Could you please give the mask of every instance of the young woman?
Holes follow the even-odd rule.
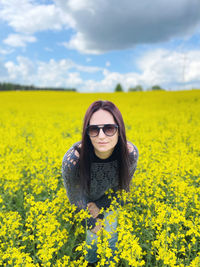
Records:
[[[88,249],[88,253],[86,259],[91,263],[97,262],[97,233],[102,227],[101,220],[105,218],[105,231],[111,231],[117,227],[117,218],[110,226],[106,217],[112,212],[107,211],[111,204],[111,200],[105,192],[109,189],[113,189],[112,196],[117,196],[116,192],[123,189],[129,192],[129,187],[131,180],[136,168],[138,157],[138,148],[130,142],[126,140],[125,128],[122,116],[118,108],[111,101],[96,101],[89,106],[85,115],[82,134],[82,140],[76,143],[68,150],[64,156],[62,164],[62,172],[64,183],[70,203],[74,204],[80,209],[88,209],[91,215],[89,219],[83,221],[83,225],[86,226],[86,242],[88,245],[95,241],[91,249]],[[110,247],[114,252],[117,239],[117,234],[115,230],[109,240]],[[103,214],[99,213],[102,207],[106,210]]]

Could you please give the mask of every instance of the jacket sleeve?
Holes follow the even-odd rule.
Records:
[[[69,200],[71,204],[75,204],[77,208],[77,212],[78,212],[82,209],[86,210],[88,201],[87,198],[82,192],[80,188],[79,179],[78,169],[79,163],[79,154],[75,149],[73,145],[66,153],[63,158],[62,165],[62,175],[64,184],[67,194]],[[82,220],[81,224],[85,227],[87,223],[87,228],[92,230],[95,226],[97,220],[95,219],[91,216],[90,218]]]
[[[136,170],[138,160],[139,156],[139,154],[138,150],[136,146],[130,142],[127,143],[132,147],[132,151],[129,153],[130,159],[130,165],[129,169],[130,181],[131,181]]]
[[[122,206],[124,206],[124,201],[119,198],[117,193],[118,189],[118,187],[114,187],[116,188],[111,188],[113,189],[113,193],[109,194],[111,195],[105,194],[100,198],[98,200],[94,201],[98,208],[100,209],[103,207],[104,209],[109,208],[114,197],[116,198],[117,203],[121,205]],[[137,147],[130,142],[128,142],[128,144],[130,147],[130,153],[129,151],[130,161],[129,171],[130,181],[131,181],[134,174],[136,170],[139,153]]]

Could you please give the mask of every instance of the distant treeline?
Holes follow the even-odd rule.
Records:
[[[74,92],[78,91],[74,88],[60,88],[44,87],[46,88],[40,87],[36,87],[32,85],[24,85],[9,83],[0,83],[0,91],[11,91],[16,90],[14,91],[19,90],[26,91],[33,90],[38,91],[36,90],[44,91],[48,90],[55,91],[70,91]]]
[[[143,87],[141,85],[137,85],[135,87],[131,87],[128,89],[128,93],[129,92],[144,91]],[[153,91],[160,90],[164,91],[165,89],[164,90],[161,86],[157,85],[155,85],[151,87],[146,89],[146,91]],[[118,83],[115,88],[114,91],[115,92],[122,92],[124,91],[120,83]]]

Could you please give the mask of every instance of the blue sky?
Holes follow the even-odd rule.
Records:
[[[139,84],[146,90],[152,86],[157,84],[168,90],[178,90],[196,88],[200,88],[200,0],[156,0],[152,1],[146,0],[60,0],[0,0],[0,82],[9,82],[46,87],[59,87],[76,88],[81,92],[112,92],[117,83],[121,83],[125,91]]]

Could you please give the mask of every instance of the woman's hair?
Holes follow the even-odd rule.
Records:
[[[128,150],[124,122],[121,113],[117,107],[113,103],[109,101],[103,101],[99,100],[101,101],[96,101],[91,104],[86,112],[84,119],[83,125],[82,138],[81,149],[79,150],[80,156],[80,164],[79,168],[80,176],[80,184],[81,188],[84,192],[89,193],[90,187],[90,177],[91,157],[90,157],[93,146],[87,133],[87,127],[89,124],[91,117],[93,113],[101,109],[110,112],[114,118],[115,122],[118,126],[119,135],[118,139],[117,148],[119,172],[119,189],[129,191],[130,178],[129,171],[129,154]]]

